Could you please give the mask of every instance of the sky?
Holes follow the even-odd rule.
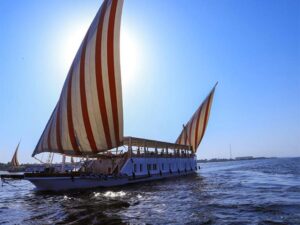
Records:
[[[300,1],[294,0],[188,0],[124,0],[121,27],[121,64],[123,91],[124,123],[124,135],[174,142],[182,130],[182,124],[186,123],[217,81],[219,82],[216,90],[206,133],[197,151],[198,158],[229,158],[229,146],[231,145],[233,157],[245,156],[288,157],[300,156]],[[20,139],[19,159],[20,163],[35,162],[31,155],[58,99],[69,68],[84,36],[102,1],[90,0],[44,0],[0,0],[0,146],[0,162],[9,162]]]

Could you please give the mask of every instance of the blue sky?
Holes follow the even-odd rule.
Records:
[[[300,156],[300,1],[282,0],[263,1],[257,0],[210,0],[163,0],[125,0],[121,27],[121,54],[125,135],[135,136],[174,142],[182,129],[182,124],[186,123],[213,86],[218,81],[210,119],[206,133],[198,151],[198,158],[229,157],[229,144],[231,144],[233,156]],[[30,156],[58,99],[68,69],[88,27],[101,4],[101,1],[66,1],[54,0],[48,1],[30,0],[26,1],[0,0],[0,60],[1,64],[0,81],[0,163],[9,161],[18,142],[22,138],[19,157],[21,162],[33,162]]]

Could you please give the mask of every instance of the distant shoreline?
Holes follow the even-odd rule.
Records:
[[[245,157],[237,157],[233,159],[218,158],[208,159],[201,159],[197,160],[197,163],[204,163],[215,162],[219,162],[236,161],[240,161],[251,160],[268,159],[274,159],[278,157],[257,157],[247,156]]]
[[[31,163],[25,163],[27,164],[22,164],[16,168],[13,168],[13,171],[16,172],[24,172],[26,169],[35,167],[38,168],[44,168],[46,164],[47,163],[43,164],[39,163],[40,164],[35,163],[29,164]],[[12,169],[11,163],[0,163],[0,171],[5,171],[7,172]],[[61,166],[61,163],[53,163],[50,165],[55,166]],[[71,164],[69,163],[65,163],[66,166]]]

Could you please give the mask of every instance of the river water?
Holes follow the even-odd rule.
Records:
[[[201,163],[201,170],[195,175],[184,177],[107,189],[97,189],[85,191],[77,191],[58,193],[41,193],[34,191],[34,186],[25,180],[11,182],[0,187],[0,224],[141,224],[300,224],[300,158],[280,158],[276,159],[268,159],[211,163]]]

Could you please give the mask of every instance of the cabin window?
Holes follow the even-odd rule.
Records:
[[[140,164],[140,172],[144,171],[143,170],[143,164]]]
[[[147,164],[147,169],[148,171],[151,170],[151,164]]]
[[[157,170],[157,165],[155,164],[153,164],[153,170]]]
[[[162,163],[162,170],[164,170],[164,163]]]
[[[134,170],[135,174],[137,171],[137,166],[138,165],[134,164]]]

